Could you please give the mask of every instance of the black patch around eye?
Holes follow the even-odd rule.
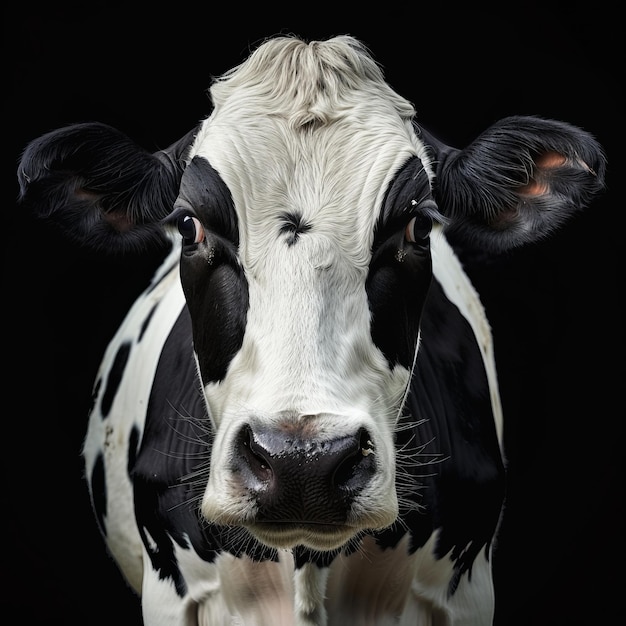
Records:
[[[294,245],[297,241],[300,235],[311,230],[312,225],[304,221],[302,215],[295,213],[285,212],[280,215],[281,225],[279,231],[281,235],[286,235],[286,241],[288,246]]]
[[[195,156],[187,166],[181,180],[179,196],[180,208],[189,207],[187,212],[195,214],[206,228],[232,242],[234,246],[239,246],[239,237],[238,222],[233,200],[229,190],[219,174],[204,157]],[[167,220],[172,221],[180,217],[180,211],[175,210]]]
[[[418,157],[413,156],[400,168],[386,192],[378,220],[375,227],[373,250],[375,250],[396,231],[405,227],[411,217],[410,213],[416,203],[420,205],[428,201],[430,194],[430,186],[427,174],[422,163]]]

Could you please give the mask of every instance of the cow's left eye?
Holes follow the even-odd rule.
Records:
[[[179,232],[183,238],[185,245],[201,243],[205,238],[205,231],[200,221],[196,218],[190,215],[183,215],[178,219],[177,226]]]
[[[431,218],[427,215],[421,214],[417,214],[409,221],[405,229],[405,240],[412,243],[422,243],[429,237],[433,223]]]

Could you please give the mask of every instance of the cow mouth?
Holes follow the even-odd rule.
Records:
[[[344,524],[332,523],[326,523],[279,521],[252,522],[246,525],[249,531],[262,543],[272,548],[288,549],[301,545],[316,550],[330,550],[338,548],[344,545],[362,529]]]

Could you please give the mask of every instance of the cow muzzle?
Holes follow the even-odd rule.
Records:
[[[273,426],[245,425],[239,431],[235,441],[232,471],[240,487],[255,504],[254,522],[245,525],[266,543],[282,547],[297,542],[309,543],[319,547],[337,543],[356,534],[352,512],[355,500],[365,490],[377,471],[374,445],[367,430],[361,427],[354,432],[330,438],[305,434],[305,429],[287,429]],[[305,541],[303,536],[308,536],[311,540]]]

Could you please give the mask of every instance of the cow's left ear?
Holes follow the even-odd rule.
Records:
[[[603,189],[606,161],[601,145],[588,133],[567,123],[530,116],[511,116],[503,119],[491,126],[466,148],[459,150],[446,146],[422,130],[423,139],[435,153],[436,175],[434,192],[441,212],[450,219],[447,230],[456,243],[499,252],[540,240],[561,226],[575,213],[585,208],[596,193]]]

